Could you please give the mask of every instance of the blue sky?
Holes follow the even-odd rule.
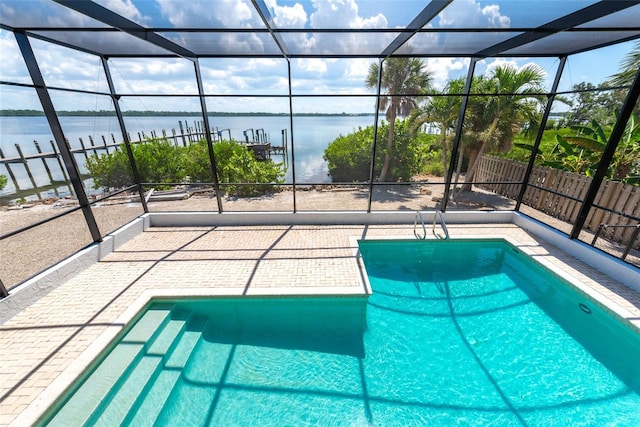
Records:
[[[285,98],[231,97],[231,95],[271,94],[286,95],[288,90],[286,61],[277,59],[202,59],[201,65],[206,92],[225,95],[209,100],[209,111],[288,111],[288,102]],[[399,8],[398,2],[370,0],[266,0],[277,26],[293,28],[390,28],[406,25],[424,6],[424,0],[404,0]],[[258,19],[245,0],[216,0],[221,7],[212,8],[210,1],[140,0],[97,0],[132,20],[142,24],[172,27],[209,25],[215,21],[227,26],[241,28]],[[193,63],[183,59],[109,60],[117,90],[123,93],[196,94]],[[294,94],[373,94],[363,85],[371,59],[294,59],[291,64]],[[95,91],[107,91],[106,80],[98,58],[37,40],[31,40],[47,85]],[[565,3],[552,0],[537,0],[545,6],[533,16],[517,6],[517,1],[456,0],[446,11],[434,20],[433,26],[461,25],[495,27],[517,27],[520,20],[531,19],[548,20],[547,13],[561,13]],[[597,84],[618,71],[621,59],[631,50],[632,42],[570,57],[563,77],[560,90],[569,90],[572,85],[585,81]],[[372,98],[359,99],[352,96],[343,98],[297,98],[294,102],[295,111],[314,112],[372,112]],[[11,33],[0,29],[0,47],[3,59],[0,63],[0,80],[29,83],[28,74]],[[122,108],[134,110],[199,110],[198,99],[186,97],[136,97],[122,97]],[[469,61],[465,58],[424,59],[436,87],[442,87],[448,79],[465,75]],[[52,91],[53,104],[59,109],[111,109],[109,98]],[[1,85],[0,109],[41,108],[33,90]],[[549,87],[558,64],[558,59],[501,59],[484,60],[476,70],[479,74],[496,65],[507,62],[519,67],[535,61],[547,72]],[[300,36],[291,42],[313,45],[322,41]],[[4,7],[0,2],[0,13],[10,13]],[[37,9],[45,18],[48,11]]]

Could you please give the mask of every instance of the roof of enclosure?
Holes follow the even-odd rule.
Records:
[[[564,56],[629,40],[640,38],[640,0],[401,0],[332,1],[290,0],[128,0],[0,0],[0,27],[13,31],[25,31],[28,35],[105,57],[183,56],[188,58],[205,57],[382,57],[393,55],[433,57]],[[335,14],[339,2],[344,11]]]

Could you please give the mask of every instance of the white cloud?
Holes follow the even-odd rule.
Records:
[[[292,6],[282,6],[278,5],[277,0],[267,0],[266,3],[272,14],[273,20],[277,28],[292,28],[294,29],[305,28],[308,21],[308,16],[301,3],[296,3]],[[281,37],[283,37],[288,47],[304,51],[313,51],[316,42],[304,33],[302,34],[282,34]]]
[[[364,82],[369,70],[370,65],[373,61],[370,59],[354,59],[349,61],[348,65],[345,67],[345,71],[344,75],[346,79],[351,80],[356,80],[362,82]]]
[[[280,95],[288,93],[287,68],[286,61],[282,59],[264,58],[236,59],[209,59],[205,58],[200,60],[200,64],[206,93],[211,94],[276,94]]]
[[[354,29],[373,28],[385,28],[388,24],[386,17],[380,13],[374,16],[368,17],[363,17],[359,15],[359,9],[356,0],[311,0],[316,11],[310,15],[310,23],[313,28],[350,28]]]
[[[506,16],[500,14],[499,5],[489,5],[481,9],[482,16],[486,18],[490,24],[490,27],[495,28],[508,28],[510,25],[510,17]]]
[[[193,65],[190,61],[179,58],[157,58],[129,59],[113,58],[109,62],[116,90],[121,93],[151,93],[156,94],[161,93],[198,94],[195,78],[195,73]]]
[[[149,17],[144,17],[137,7],[133,4],[131,0],[93,0],[97,3],[123,16],[130,20],[140,24],[145,23],[150,21]]]
[[[323,59],[317,58],[301,58],[292,60],[292,83],[295,94],[306,93],[335,95],[338,94],[351,94],[370,93],[365,86],[365,78],[368,73],[369,65],[374,60],[361,58],[354,59],[350,58],[327,58]]]
[[[155,3],[132,0],[100,0],[101,4],[107,5],[132,20],[195,28],[235,27],[264,26],[249,0],[199,0],[189,1],[159,0]],[[277,26],[285,28],[388,28],[389,22],[397,23],[397,17],[390,10],[384,15],[363,0],[265,0]],[[287,63],[285,59],[267,58],[204,58],[200,61],[206,93],[222,94],[288,94]],[[143,59],[133,60],[113,58],[109,62],[118,91],[124,93],[153,93],[196,94],[197,90],[192,62],[181,59]],[[363,84],[372,59],[305,58],[291,60],[293,94],[372,94]],[[48,84],[76,89],[107,92],[104,75],[98,58],[31,38],[41,68]],[[333,33],[300,34],[282,33],[283,38],[292,51],[317,55],[357,50],[361,53],[379,53],[396,35]],[[491,0],[457,0],[451,3],[433,23],[436,27],[459,26],[489,28],[510,26],[510,18]],[[245,53],[261,53],[272,40],[269,34],[216,34],[189,36],[184,40],[173,39],[178,43],[189,42],[203,48],[219,47],[231,53],[238,49]],[[12,33],[0,29],[0,47],[2,54],[0,65],[0,78],[5,81],[30,83],[30,79]],[[449,79],[466,75],[469,59],[465,58],[425,58],[436,87],[443,87]],[[218,97],[210,108],[234,111],[255,109],[265,111],[282,99],[267,97],[248,101],[230,97]],[[80,26],[92,21],[75,13],[54,14],[52,9],[65,9],[55,4],[50,7],[32,10],[29,18],[47,22],[76,23]],[[349,104],[356,98],[309,98],[308,111],[354,111]],[[152,108],[177,110],[192,106],[199,108],[198,102],[187,98],[164,98],[156,104],[155,98],[139,98],[147,100],[136,109]],[[28,2],[4,3],[0,0],[0,13],[17,21],[24,20]],[[520,66],[529,60],[490,59],[479,64],[475,74],[482,74],[500,64],[508,63]],[[423,37],[411,39],[423,51],[434,42],[434,49],[442,43],[441,38],[425,33]],[[26,108],[27,100],[6,98],[11,91],[2,86],[3,105],[11,104],[15,108]],[[600,72],[601,67],[576,66],[580,74]],[[123,101],[133,106],[137,99],[123,97]],[[550,66],[542,67],[551,73],[556,71]],[[363,108],[354,100],[355,110]],[[282,98],[286,108],[289,99]],[[368,104],[371,98],[364,98]]]
[[[100,59],[95,56],[35,39],[29,39],[37,60],[38,65],[47,85],[52,86],[82,90],[108,92],[105,76]]]
[[[322,54],[332,54],[355,51],[363,53],[376,53],[382,50],[387,44],[393,40],[393,35],[379,34],[373,37],[360,34],[351,34],[347,33],[339,34],[317,33],[313,35],[285,35],[285,39],[292,51],[303,53]],[[313,11],[309,17],[308,26],[312,28],[336,28],[353,29],[376,28],[386,28],[388,24],[386,17],[380,13],[374,16],[364,17],[360,15],[358,5],[355,0],[312,0]]]
[[[510,17],[500,14],[500,10],[498,5],[488,5],[482,8],[477,0],[457,0],[445,8],[439,16],[439,27],[449,27],[453,26],[471,28],[469,27],[508,28],[510,25]]]
[[[467,70],[470,62],[469,58],[430,58],[426,60],[428,70],[431,74],[433,79],[432,85],[438,89],[442,89],[450,79],[458,77],[460,75],[466,75]]]
[[[315,58],[302,58],[297,61],[297,66],[300,70],[308,72],[317,73],[326,73],[327,69],[326,60]]]
[[[545,64],[549,60],[542,59],[535,62],[525,59],[501,58],[493,58],[493,59],[482,61],[478,64],[479,66],[476,70],[476,74],[481,74],[488,75],[499,66],[510,66],[519,71],[528,66],[532,65],[540,68],[543,73],[547,88],[549,88],[550,83],[547,78],[548,74]]]
[[[304,28],[307,22],[307,15],[301,3],[296,3],[292,6],[280,6],[277,4],[277,0],[267,0],[265,3],[271,11],[276,27],[281,28]]]
[[[260,17],[252,12],[253,8],[250,4],[248,0],[217,0],[214,3],[209,0],[192,0],[186,1],[164,0],[157,0],[163,15],[176,27],[207,28],[214,28],[218,27],[227,28],[236,28],[260,26]]]
[[[42,26],[60,27],[59,26],[81,27],[85,26],[94,27],[105,27],[105,25],[73,10],[63,7],[52,2],[41,2],[24,1],[7,3],[0,1],[0,16],[2,16],[4,22],[9,23],[16,27],[32,25],[39,22]]]
[[[509,58],[493,58],[482,62],[486,64],[484,72],[486,74],[488,74],[498,67],[505,66],[510,66],[518,69],[520,68],[517,61],[513,59]]]
[[[13,33],[0,29],[0,50],[2,53],[2,61],[0,61],[0,80],[22,83],[32,83],[25,64],[14,37]]]
[[[283,60],[278,60],[271,58],[251,58],[246,61],[248,65],[248,69],[256,70],[261,70],[262,73],[266,68],[273,67],[279,67],[283,65]]]

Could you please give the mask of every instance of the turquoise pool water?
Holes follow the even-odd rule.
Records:
[[[275,426],[326,425],[427,426],[474,425],[519,426],[640,425],[640,336],[503,241],[449,241],[363,241],[359,245],[374,294],[367,298],[350,297],[260,298],[168,301],[153,303],[97,367],[64,399],[42,424],[59,425],[172,425]]]

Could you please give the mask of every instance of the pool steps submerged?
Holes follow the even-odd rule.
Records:
[[[198,425],[210,415],[206,409],[186,412],[180,410],[185,398],[190,402],[206,402],[207,409],[219,396],[219,383],[224,379],[228,369],[229,357],[238,343],[230,338],[238,328],[245,331],[241,343],[256,346],[264,345],[265,332],[269,336],[274,333],[289,336],[290,334],[316,334],[323,337],[319,340],[295,340],[300,350],[336,354],[338,357],[347,356],[362,358],[364,353],[362,335],[366,327],[365,312],[368,299],[361,297],[276,298],[266,307],[263,307],[262,298],[236,299],[241,304],[230,304],[227,300],[219,300],[215,310],[209,307],[210,300],[188,300],[186,308],[182,301],[152,302],[128,330],[123,331],[122,339],[114,339],[114,345],[104,351],[110,352],[106,357],[96,359],[76,385],[72,385],[62,398],[65,399],[52,406],[49,413],[35,425],[66,426],[69,419],[77,420],[80,425]],[[331,306],[333,315],[317,322],[328,305]],[[298,316],[298,322],[290,322],[291,315]],[[108,376],[101,374],[107,370],[112,371]],[[296,304],[291,304],[291,298],[295,298]],[[283,315],[283,306],[289,309]],[[256,310],[257,303],[263,310]],[[178,414],[179,419],[171,419]]]
[[[181,375],[181,371],[185,367],[201,337],[201,332],[206,326],[207,321],[198,318],[188,321],[190,327],[185,329],[182,335],[169,355],[164,366],[165,369],[159,369],[155,378],[151,378],[147,384],[144,391],[139,398],[139,410],[135,413],[128,416],[131,420],[130,425],[140,426],[147,425],[151,425],[161,412],[175,385]],[[156,392],[150,396],[147,392],[153,388],[162,391],[162,393]]]
[[[144,391],[148,381],[156,376],[156,372],[162,368],[162,363],[165,356],[170,353],[176,339],[185,327],[185,320],[170,319],[160,326],[161,330],[146,351],[137,362],[121,386],[112,388],[110,395],[110,400],[105,399],[102,409],[96,412],[100,414],[94,425],[108,425],[121,424],[139,399],[145,395]]]
[[[173,387],[180,377],[180,371],[187,363],[201,338],[201,333],[207,322],[201,319],[184,316],[168,307],[148,310],[120,342],[75,392],[72,399],[75,404],[65,404],[46,425],[53,426],[65,426],[70,418],[80,424],[100,426],[124,424],[139,425],[152,425],[155,418],[160,412]],[[151,399],[147,399],[149,390],[156,384],[161,384],[166,392]],[[132,408],[140,409],[132,412]]]

